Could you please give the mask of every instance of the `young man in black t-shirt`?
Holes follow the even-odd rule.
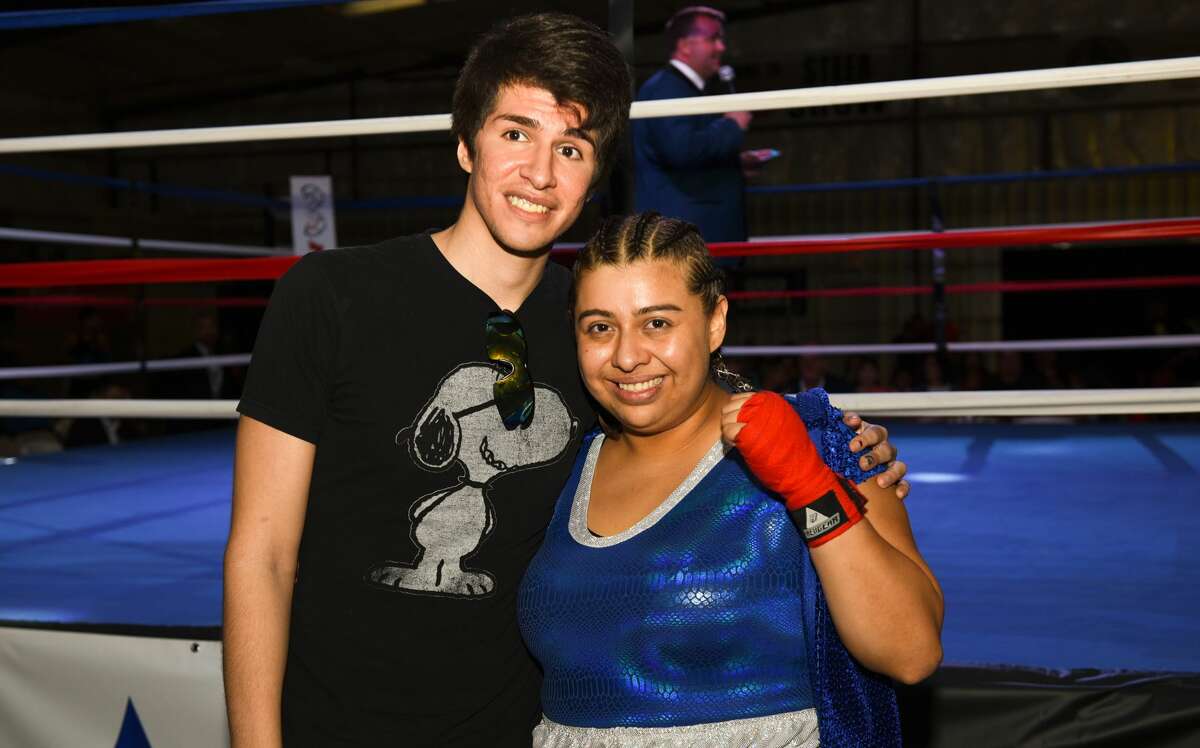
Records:
[[[491,30],[471,52],[456,86],[453,117],[460,165],[470,174],[464,206],[456,223],[443,231],[306,256],[279,282],[260,330],[239,410],[233,517],[225,564],[225,678],[234,747],[268,745],[527,746],[538,715],[539,672],[520,639],[515,616],[516,585],[538,545],[578,445],[594,418],[579,381],[566,309],[569,273],[547,261],[549,245],[571,225],[605,172],[627,120],[631,87],[626,65],[604,32],[571,16],[545,14],[514,19]],[[488,346],[513,332],[503,310],[514,310],[523,328],[525,370],[532,382],[532,417],[506,422],[505,357]],[[859,436],[877,462],[895,455],[877,428]],[[898,481],[904,467],[898,463],[887,480]]]

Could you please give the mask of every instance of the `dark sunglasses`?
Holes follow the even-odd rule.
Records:
[[[523,328],[513,312],[502,310],[488,315],[485,324],[486,353],[490,361],[507,366],[507,371],[493,383],[493,398],[506,429],[513,430],[519,426],[523,428],[528,426],[534,414],[534,385],[528,366],[528,350]]]

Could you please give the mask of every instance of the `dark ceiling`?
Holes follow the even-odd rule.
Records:
[[[46,108],[44,116],[30,121],[28,111],[12,111],[0,121],[0,133],[7,135],[46,134],[67,110],[89,109],[99,122],[119,127],[121,120],[203,104],[288,92],[353,81],[452,78],[472,39],[501,17],[541,10],[573,12],[608,28],[610,3],[603,0],[574,1],[514,0],[502,4],[477,0],[429,0],[421,6],[367,15],[348,15],[344,5],[329,5],[97,25],[0,32],[0,95],[9,101],[33,102]],[[640,38],[656,34],[681,3],[676,0],[638,0],[633,3],[635,35]],[[794,10],[799,6],[828,4],[819,0],[732,0],[721,4],[733,21]],[[657,62],[663,56],[656,48],[639,50],[637,58]]]

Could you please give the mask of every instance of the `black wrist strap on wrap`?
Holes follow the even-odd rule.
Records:
[[[793,522],[810,548],[814,548],[837,537],[862,519],[866,504],[866,500],[851,482],[839,475],[836,476],[837,486],[802,507],[788,511]]]

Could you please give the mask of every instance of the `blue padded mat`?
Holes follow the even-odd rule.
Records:
[[[947,604],[944,638],[947,663],[1200,672],[1200,500],[1200,424],[1109,424],[1082,426],[988,424],[893,424],[892,433],[910,467],[914,490],[907,504],[921,548],[944,586]],[[220,624],[221,557],[229,519],[233,430],[218,431],[28,458],[0,467],[0,621],[210,627]]]
[[[87,624],[125,624],[155,626],[220,626],[222,556],[229,523],[234,431],[225,429],[110,447],[94,447],[23,459],[0,470],[0,620]]]

